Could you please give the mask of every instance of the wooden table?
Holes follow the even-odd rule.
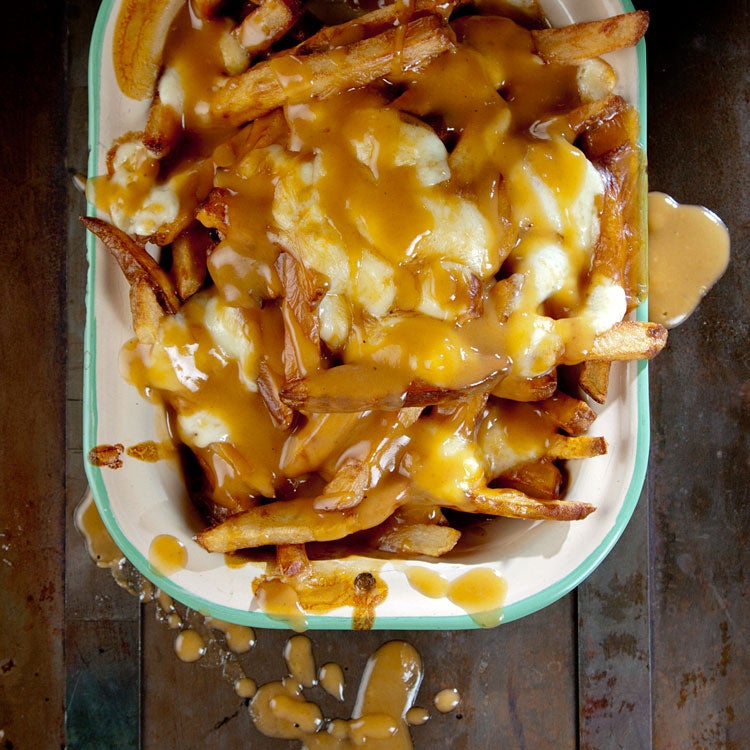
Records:
[[[441,687],[458,686],[464,700],[459,712],[436,717],[413,731],[416,748],[750,748],[750,605],[748,593],[750,509],[749,484],[750,369],[748,235],[748,3],[744,0],[718,3],[636,3],[653,12],[648,42],[650,187],[717,210],[733,235],[733,261],[724,278],[689,321],[672,333],[668,347],[651,367],[652,442],[650,471],[637,511],[614,551],[582,586],[547,609],[493,630],[473,632],[311,634],[317,659],[342,663],[355,685],[367,655],[389,638],[404,637],[420,650],[426,666],[421,705]],[[85,489],[80,444],[84,273],[84,237],[76,217],[85,208],[71,178],[86,167],[86,50],[98,3],[94,0],[28,1],[3,8],[0,189],[2,317],[0,369],[2,442],[0,453],[0,748],[169,748],[290,747],[296,744],[264,739],[252,727],[244,705],[216,669],[182,664],[173,655],[173,634],[88,559],[71,516]],[[261,631],[252,656],[252,673],[260,682],[282,676],[284,632]]]

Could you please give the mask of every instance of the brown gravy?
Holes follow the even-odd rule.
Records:
[[[648,232],[649,244],[649,319],[670,328],[679,325],[693,312],[701,300],[727,269],[730,255],[730,240],[727,228],[720,218],[707,208],[693,205],[681,205],[665,193],[651,192],[649,196]]]

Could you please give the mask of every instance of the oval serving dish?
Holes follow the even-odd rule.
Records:
[[[431,630],[478,628],[474,620],[446,598],[429,598],[416,593],[403,574],[408,565],[427,565],[450,581],[473,568],[491,568],[508,582],[501,621],[510,622],[548,606],[582,582],[606,556],[628,523],[638,500],[645,475],[649,444],[647,367],[644,361],[614,365],[607,405],[600,410],[591,434],[607,436],[609,453],[572,465],[567,496],[593,503],[598,510],[584,521],[559,523],[496,519],[482,526],[481,540],[438,562],[377,560],[378,570],[390,593],[377,608],[373,628]],[[286,628],[287,621],[264,614],[253,599],[252,580],[265,572],[265,563],[227,566],[223,555],[208,553],[191,539],[203,525],[188,497],[178,465],[172,460],[149,462],[125,456],[118,470],[86,463],[87,476],[103,522],[127,558],[157,586],[187,606],[219,619],[257,627]],[[103,443],[130,446],[163,439],[164,431],[158,410],[121,377],[118,365],[120,347],[132,337],[127,284],[101,244],[90,236],[88,242],[87,320],[84,367],[84,455]],[[149,103],[130,100],[118,90],[112,64],[112,35],[120,0],[105,0],[100,10],[91,45],[89,80],[90,112],[90,176],[103,173],[108,145],[123,132],[142,129]],[[642,40],[636,48],[621,50],[607,57],[619,75],[618,92],[638,107],[641,117],[641,145],[645,148],[645,47]],[[553,26],[601,18],[633,9],[630,3],[613,0],[543,0],[542,5]],[[165,534],[178,538],[187,548],[187,566],[167,577],[158,574],[149,563],[149,550],[155,537]],[[352,610],[344,608],[320,615],[308,615],[309,629],[351,629]],[[646,319],[644,305],[637,312],[638,319]]]

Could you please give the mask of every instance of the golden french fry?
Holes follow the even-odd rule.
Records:
[[[286,440],[279,467],[288,477],[295,477],[319,470],[329,457],[340,454],[347,442],[353,429],[363,418],[359,412],[336,412],[326,413],[322,412],[308,415],[304,425]]]
[[[491,391],[493,396],[521,402],[531,402],[540,401],[552,397],[556,391],[558,383],[556,370],[535,377],[527,378],[510,375],[502,379]]]
[[[659,353],[665,345],[667,340],[667,331],[662,325],[654,323],[637,321],[623,321],[595,338],[591,349],[586,356],[587,360],[594,361],[605,361],[651,359]],[[567,365],[575,362],[566,362]]]
[[[500,474],[497,479],[503,487],[517,490],[534,498],[545,500],[556,500],[560,498],[563,481],[562,473],[553,462],[545,458],[537,461],[522,464],[507,470]]]
[[[282,385],[282,377],[274,371],[270,364],[268,357],[263,357],[260,363],[257,383],[259,392],[262,397],[270,415],[280,430],[291,430],[294,420],[294,411],[283,402],[280,397],[280,392]]]
[[[257,64],[241,75],[224,81],[210,104],[211,114],[217,121],[237,125],[253,120],[286,103],[303,102],[313,97],[323,98],[348,89],[361,87],[386,75],[400,76],[403,72],[412,71],[453,47],[452,39],[443,22],[434,16],[427,16],[407,24],[403,29],[389,29],[376,36],[342,47],[303,56],[283,55]],[[287,87],[280,81],[290,81]]]
[[[589,458],[605,454],[607,450],[606,440],[602,437],[556,435],[550,439],[543,456],[550,459],[578,459]]]
[[[139,342],[146,344],[153,344],[157,339],[159,327],[159,323],[165,312],[152,285],[144,278],[138,278],[130,286],[129,298],[134,331]]]
[[[610,52],[637,44],[645,33],[649,22],[649,14],[645,11],[637,11],[630,13],[610,17],[603,20],[573,24],[565,27],[534,30],[531,33],[537,53],[545,62],[573,63],[590,58],[599,57]]]
[[[204,227],[217,230],[222,235],[226,235],[228,231],[228,203],[230,195],[230,191],[225,188],[213,188],[202,203],[198,207],[196,211],[196,218]]]
[[[609,384],[609,380],[611,368],[611,362],[605,360],[601,361],[587,361],[582,363],[578,377],[578,384],[582,391],[592,399],[596,403],[603,404],[606,402]]]
[[[374,428],[368,431],[368,440],[359,442],[360,449],[349,449],[344,455],[344,460],[337,469],[334,476],[314,502],[314,507],[319,510],[344,510],[353,508],[360,504],[373,481],[373,477],[377,477],[395,468],[399,457],[408,441],[404,439],[408,430],[418,419],[422,410],[418,408],[404,408],[399,411],[383,414]]]
[[[151,96],[160,70],[164,42],[169,28],[176,14],[184,5],[184,0],[155,0],[145,3],[140,0],[126,0],[121,5],[118,15],[113,38],[113,59],[119,62],[114,66],[118,85],[125,94],[133,99],[142,100]]]
[[[553,396],[540,402],[538,406],[542,412],[552,419],[559,428],[571,435],[580,435],[588,429],[596,418],[596,414],[586,402],[572,397],[563,392],[558,390]]]
[[[397,3],[389,3],[381,7],[342,22],[324,26],[321,30],[310,36],[295,48],[295,54],[304,55],[351,44],[376,35],[384,30],[397,25],[403,22],[404,9]],[[414,0],[408,9],[408,19],[413,20],[426,15],[433,15],[447,19],[457,3],[453,0],[444,3],[439,0]]]
[[[433,557],[440,557],[451,551],[458,542],[461,536],[461,532],[451,526],[432,524],[386,524],[379,532],[369,539],[369,543],[376,549],[398,555],[421,555]]]
[[[311,567],[306,548],[304,544],[282,544],[276,546],[276,562],[280,574],[284,576],[300,576],[310,571]]]
[[[291,29],[302,14],[303,10],[302,6],[298,0],[263,0],[258,7],[250,12],[233,32],[234,35],[245,50],[251,55],[256,55],[266,50]]]
[[[171,271],[178,296],[184,301],[201,289],[206,281],[207,267],[207,256],[214,243],[208,232],[196,222],[177,236],[172,243],[172,266]]]
[[[93,217],[80,217],[84,226],[101,240],[116,260],[126,278],[131,285],[137,281],[144,280],[150,284],[156,293],[159,303],[167,313],[176,313],[180,306],[180,301],[170,277],[147,251],[124,232],[106,221]]]
[[[595,507],[588,503],[570,500],[559,500],[545,501],[532,498],[519,491],[511,489],[503,489],[483,488],[474,492],[466,503],[462,504],[460,509],[465,511],[496,516],[534,520],[547,520],[566,521],[581,520],[594,511]]]
[[[299,498],[262,505],[231,517],[222,523],[198,534],[195,540],[207,550],[224,552],[273,544],[300,544],[316,541],[333,541],[380,524],[405,502],[407,483],[405,479],[394,477],[382,482],[368,492],[354,513],[343,511],[316,511],[311,498]]]
[[[304,412],[361,412],[367,410],[395,410],[407,406],[426,406],[454,400],[479,391],[484,391],[502,376],[502,372],[495,369],[477,375],[477,380],[453,384],[449,387],[438,386],[412,378],[411,373],[376,365],[360,364],[343,364],[320,372],[309,377],[289,382],[282,390],[281,399],[290,406]]]
[[[169,154],[178,144],[182,131],[181,115],[171,105],[163,103],[157,96],[152,103],[142,138],[143,143],[156,159],[160,159]]]

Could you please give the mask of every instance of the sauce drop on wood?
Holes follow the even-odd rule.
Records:
[[[190,629],[186,629],[179,632],[175,639],[174,646],[175,652],[179,659],[184,662],[194,662],[200,659],[206,652],[206,643],[200,634],[194,630]]]
[[[447,713],[455,709],[460,704],[460,695],[457,689],[453,688],[448,688],[440,691],[436,694],[433,701],[436,709],[442,713]]]
[[[321,687],[330,695],[342,702],[344,698],[345,679],[343,670],[340,665],[330,662],[323,665],[320,669],[318,675],[318,681]]]
[[[648,205],[649,269],[649,319],[670,328],[679,325],[693,312],[703,297],[725,272],[730,258],[730,240],[727,228],[721,220],[707,208],[693,205],[681,205],[664,193],[650,192]]]
[[[315,685],[317,681],[316,676],[316,667],[310,639],[303,636],[294,636],[287,641],[284,652],[284,657],[288,667],[290,676],[296,680],[303,687],[311,687]]]

